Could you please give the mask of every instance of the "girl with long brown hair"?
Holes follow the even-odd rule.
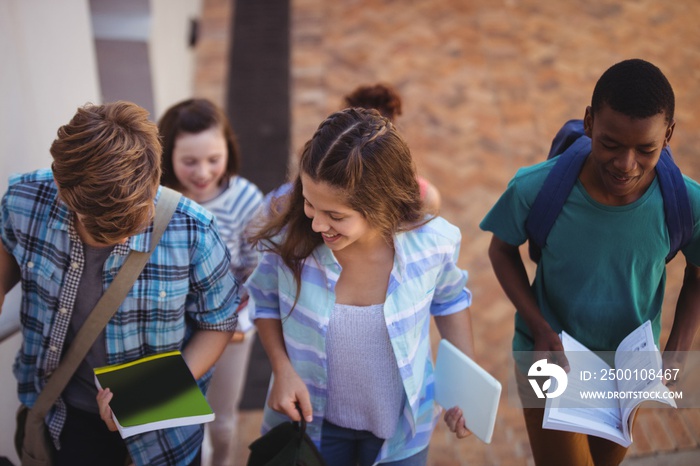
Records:
[[[458,229],[441,218],[424,214],[409,149],[390,121],[374,110],[352,108],[332,114],[320,126],[302,151],[299,172],[291,192],[274,204],[272,216],[256,236],[263,257],[246,283],[253,303],[251,314],[274,370],[264,416],[263,432],[290,418],[294,420],[307,419],[307,430],[327,462],[335,466],[383,464],[398,465],[425,465],[427,449],[436,418],[429,333],[430,316],[434,317],[440,334],[468,354],[473,354],[470,312],[471,294],[466,287],[467,273],[456,265],[461,237]],[[445,414],[449,428],[460,438],[469,435],[461,412],[454,407]]]

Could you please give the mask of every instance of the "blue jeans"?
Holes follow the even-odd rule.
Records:
[[[372,466],[385,440],[377,437],[368,431],[362,431],[344,428],[325,421],[322,427],[321,454],[328,465],[337,466]],[[382,463],[382,466],[425,466],[427,462],[428,447],[420,452],[408,458],[388,463]]]

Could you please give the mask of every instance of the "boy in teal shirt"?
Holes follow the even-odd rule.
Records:
[[[563,350],[558,334],[564,330],[592,350],[613,351],[624,337],[648,319],[652,322],[656,341],[658,346],[666,276],[665,262],[670,242],[664,214],[664,205],[655,171],[662,149],[669,143],[675,126],[673,90],[662,72],[651,63],[635,59],[616,64],[603,73],[594,90],[591,105],[585,109],[584,133],[591,138],[591,152],[543,247],[534,282],[530,285],[518,247],[527,240],[525,222],[533,202],[556,159],[519,170],[504,193],[479,226],[494,233],[488,253],[495,272],[506,294],[517,308],[513,351],[538,351],[552,355]],[[524,415],[536,464],[620,464],[627,450],[612,442],[592,436],[542,429],[543,409],[524,407]],[[685,180],[694,220],[692,240],[681,250],[686,259],[686,272],[666,352],[688,351],[700,321],[700,185],[686,176]],[[565,356],[556,361],[568,370]]]

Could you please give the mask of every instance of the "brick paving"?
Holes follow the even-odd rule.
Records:
[[[474,293],[473,318],[478,361],[505,385],[492,445],[484,445],[474,438],[456,441],[440,424],[431,443],[429,464],[435,466],[533,464],[520,412],[508,400],[513,309],[502,293],[485,254],[491,237],[478,229],[478,224],[518,167],[543,159],[552,136],[565,119],[582,117],[597,77],[610,65],[625,58],[642,57],[658,65],[672,82],[676,95],[676,129],[672,143],[679,164],[688,176],[700,179],[700,72],[700,3],[695,0],[561,1],[521,0],[436,0],[414,1],[365,0],[292,0],[292,137],[291,158],[327,114],[339,107],[343,95],[359,84],[380,81],[395,84],[404,98],[404,114],[397,123],[412,149],[420,173],[437,184],[443,195],[442,215],[461,228],[464,239],[459,263],[470,272],[470,287]],[[641,409],[626,465],[700,464],[700,409],[670,410],[647,408]],[[224,103],[229,16],[234,13],[230,0],[204,0],[202,37],[197,49],[196,94]],[[662,345],[668,335],[683,271],[680,259],[669,264],[666,302],[664,306]],[[245,464],[246,445],[258,435],[261,411],[242,412],[239,439],[241,465]],[[694,349],[700,349],[700,338],[696,338]]]

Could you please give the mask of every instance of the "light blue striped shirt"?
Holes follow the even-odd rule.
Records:
[[[249,225],[262,205],[263,195],[256,185],[244,178],[236,175],[230,178],[227,187],[218,197],[200,204],[215,216],[218,230],[231,255],[231,269],[235,277],[242,282],[252,271],[257,263],[257,253],[247,238]]]
[[[457,266],[461,236],[458,228],[439,217],[414,230],[399,233],[394,236],[395,257],[384,305],[385,320],[407,398],[396,432],[382,447],[376,462],[394,461],[409,457],[427,447],[440,409],[434,402],[434,388],[433,367],[430,346],[430,316],[444,316],[464,310],[471,305],[471,292],[465,287],[468,274]],[[302,273],[302,285],[298,302],[290,314],[296,293],[296,285],[292,273],[277,254],[266,251],[246,284],[252,300],[251,315],[254,319],[265,318],[282,319],[282,325],[286,349],[293,366],[308,388],[313,408],[313,422],[307,425],[307,434],[320,447],[321,429],[327,402],[327,368],[326,335],[331,314],[335,301],[335,287],[342,269],[330,250],[321,243],[305,261]],[[265,406],[263,432],[289,419]]]

